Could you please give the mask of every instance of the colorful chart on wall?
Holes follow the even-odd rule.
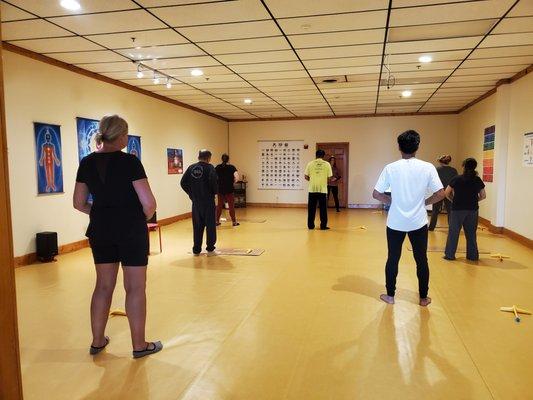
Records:
[[[301,161],[303,145],[303,140],[286,140],[272,141],[258,141],[259,152],[260,156],[259,177],[259,182],[258,189],[268,189],[301,190],[303,181],[301,166]]]
[[[167,158],[168,174],[183,174],[183,153],[182,149],[167,148]]]
[[[485,128],[484,134],[483,149],[483,182],[493,182],[494,174],[494,158],[495,136],[495,125]]]
[[[529,132],[524,134],[523,160],[523,165],[527,167],[533,167],[533,132]]]
[[[128,135],[127,153],[134,155],[140,160],[141,160],[141,138],[140,136]]]
[[[34,129],[36,149],[38,194],[53,193],[63,193],[63,179],[62,162],[61,143],[60,126],[41,123],[34,123]]]
[[[100,147],[96,144],[95,137],[98,131],[98,125],[99,121],[96,120],[78,117],[76,118],[77,122],[78,149],[79,161],[99,148]]]

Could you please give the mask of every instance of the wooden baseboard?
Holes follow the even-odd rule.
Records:
[[[504,228],[495,226],[489,220],[479,216],[479,220],[481,224],[485,225],[489,230],[489,232],[498,234],[502,234],[504,230]]]
[[[247,206],[252,207],[273,208],[307,208],[307,203],[257,203],[251,202],[253,203],[247,203]]]
[[[60,255],[76,251],[89,246],[88,239],[84,239],[76,242],[69,243],[59,246],[58,251],[59,255]],[[14,266],[19,267],[29,265],[34,263],[38,260],[35,252],[31,253],[20,256],[14,258]],[[186,219],[191,218],[192,214],[191,212],[186,213],[163,219],[158,221],[159,225],[164,226]]]

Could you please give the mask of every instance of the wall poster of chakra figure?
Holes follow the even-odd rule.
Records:
[[[98,131],[98,127],[99,121],[96,120],[78,117],[76,118],[77,124],[78,150],[79,161],[99,148],[100,147],[96,144],[95,137]]]
[[[36,149],[37,179],[38,194],[63,193],[63,179],[62,162],[61,143],[60,126],[42,123],[34,123],[34,129]]]
[[[259,182],[258,189],[271,189],[302,190],[302,177],[301,162],[303,144],[303,140],[292,140],[264,141],[258,141],[260,159],[259,172]]]
[[[128,135],[127,153],[130,154],[135,155],[140,161],[141,159],[141,138],[140,136]]]
[[[183,150],[179,149],[167,148],[167,160],[168,174],[183,174]]]

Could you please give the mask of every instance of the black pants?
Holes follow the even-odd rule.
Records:
[[[398,272],[398,266],[401,255],[402,245],[407,233],[413,250],[414,258],[416,262],[417,273],[419,284],[419,290],[420,298],[426,298],[428,293],[429,277],[429,269],[427,257],[428,231],[427,225],[417,230],[408,232],[398,231],[387,227],[388,257],[385,270],[387,294],[390,296],[395,296],[396,280]]]
[[[201,252],[203,239],[204,230],[206,230],[206,247],[207,251],[211,251],[215,250],[216,236],[216,207],[214,202],[204,203],[193,203],[192,208],[193,236],[194,243],[193,248],[193,253],[197,254]]]
[[[448,221],[448,225],[450,225],[451,206],[451,202],[447,199],[443,200],[433,204],[431,218],[429,226],[429,230],[434,230],[437,224],[438,218],[439,215],[442,209],[443,204],[445,208],[446,209]]]
[[[320,226],[322,230],[327,227],[328,218],[327,215],[327,194],[323,193],[309,193],[308,202],[308,229],[314,229],[315,225],[314,221],[316,213],[317,205],[318,202],[320,209]]]
[[[464,229],[467,246],[466,258],[474,261],[479,259],[479,255],[477,243],[478,210],[453,210],[451,213],[450,223],[445,251],[446,258],[455,259],[455,255],[457,248],[461,227]]]
[[[329,202],[329,197],[331,192],[333,195],[335,206],[336,210],[339,211],[339,203],[338,190],[338,186],[328,185],[328,192],[327,199]]]

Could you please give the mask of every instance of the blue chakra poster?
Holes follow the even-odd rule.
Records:
[[[141,138],[140,136],[128,135],[127,153],[135,155],[140,161],[141,159]]]
[[[96,120],[78,117],[77,119],[76,117],[77,123],[78,151],[79,161],[99,148],[99,147],[96,143],[95,137],[98,131],[98,127],[99,121]]]
[[[36,148],[37,174],[38,194],[53,193],[63,193],[63,181],[62,160],[61,145],[60,126],[42,123],[34,123],[34,129]]]

